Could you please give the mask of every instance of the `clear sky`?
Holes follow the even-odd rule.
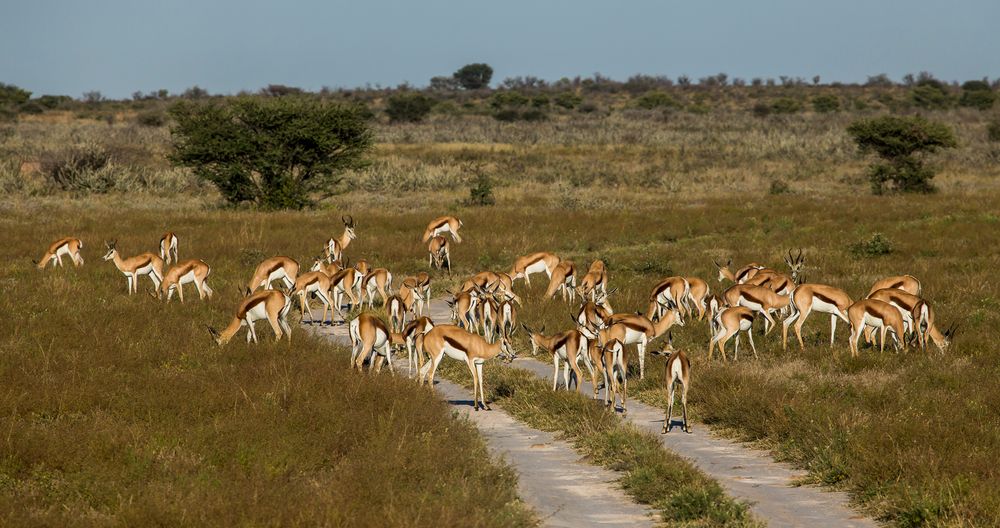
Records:
[[[856,82],[883,71],[896,79],[909,72],[929,71],[948,81],[1000,76],[1000,0],[846,0],[831,2],[800,0],[677,1],[629,0],[455,0],[286,0],[4,0],[0,20],[0,82],[13,83],[39,94],[64,94],[76,97],[92,89],[114,98],[164,88],[176,93],[196,84],[216,94],[255,90],[272,83],[311,89],[372,85],[394,86],[405,81],[423,87],[433,75],[447,75],[468,62],[486,62],[495,68],[494,82],[509,76],[530,75],[552,80],[596,73],[623,80],[633,73],[698,77],[724,72],[733,77],[821,76],[824,81]]]

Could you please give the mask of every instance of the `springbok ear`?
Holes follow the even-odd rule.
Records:
[[[732,260],[731,256],[727,261],[726,266],[727,266],[731,265],[732,261]]]

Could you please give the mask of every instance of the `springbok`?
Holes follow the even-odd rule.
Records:
[[[605,388],[605,404],[614,409],[618,400],[621,400],[621,410],[623,414],[627,413],[626,403],[627,399],[627,361],[623,342],[617,338],[600,346],[601,362]]]
[[[777,325],[771,313],[789,306],[791,296],[779,294],[767,287],[747,284],[737,284],[724,291],[723,298],[729,306],[744,306],[758,313],[762,314],[765,319],[765,336]]]
[[[107,253],[102,257],[106,261],[112,261],[118,270],[126,276],[129,295],[138,292],[138,276],[147,275],[153,283],[154,290],[158,290],[163,279],[163,261],[156,254],[147,252],[126,259],[122,258],[116,248],[117,240],[106,242]]]
[[[724,362],[726,361],[725,345],[734,335],[736,339],[735,345],[734,361],[738,360],[738,352],[740,340],[739,332],[744,332],[747,336],[754,354],[755,360],[758,356],[752,335],[752,328],[755,312],[743,306],[736,306],[722,309],[712,317],[710,322],[712,335],[709,346],[708,359],[712,359],[715,347],[717,346]]]
[[[385,268],[374,268],[362,276],[361,283],[361,301],[363,305],[366,296],[367,297],[369,308],[373,308],[375,295],[376,291],[380,296],[384,305],[387,302],[388,296],[392,294],[392,274]]]
[[[582,297],[590,296],[593,301],[597,296],[606,293],[607,289],[608,276],[605,263],[599,259],[594,261],[580,282],[576,292]]]
[[[557,292],[560,292],[562,300],[571,302],[575,301],[576,289],[577,285],[575,271],[575,265],[572,261],[562,260],[553,271],[550,281],[545,294],[545,298],[550,299],[554,297]]]
[[[344,230],[340,237],[331,237],[327,242],[325,250],[325,255],[330,262],[337,260],[342,260],[343,252],[356,237],[355,230],[356,225],[352,215],[342,216],[342,221],[344,225]]]
[[[571,368],[575,377],[577,392],[583,392],[580,383],[582,378],[578,363],[583,360],[590,370],[593,378],[593,372],[586,357],[586,348],[588,342],[578,330],[574,329],[549,336],[544,335],[544,324],[537,333],[527,325],[522,323],[522,327],[528,333],[534,357],[539,349],[552,353],[553,369],[553,378],[552,391],[557,390],[560,361],[563,362],[563,377],[565,390],[570,390],[571,384],[570,372]],[[596,392],[597,383],[594,387]]]
[[[680,401],[681,400],[683,422],[682,427],[683,431],[690,433],[691,429],[688,422],[687,411],[687,394],[690,387],[691,373],[690,361],[683,351],[675,350],[671,340],[668,335],[668,344],[658,353],[653,354],[668,356],[665,365],[665,384],[667,388],[668,403],[661,435],[667,433],[673,428],[672,413],[674,404],[676,387],[679,383],[681,387]]]
[[[291,299],[282,292],[277,290],[263,290],[243,298],[238,306],[235,317],[221,333],[209,326],[208,330],[219,346],[226,345],[242,326],[248,326],[247,342],[258,342],[254,326],[255,321],[267,318],[279,342],[285,334],[291,342],[291,329],[287,322],[287,317],[291,304]]]
[[[449,233],[456,243],[462,243],[462,238],[458,235],[458,231],[463,225],[461,220],[454,216],[442,216],[431,221],[426,228],[421,241],[426,243],[431,237],[440,235],[444,233]]]
[[[466,362],[474,381],[474,410],[478,411],[481,403],[484,410],[491,410],[485,399],[485,394],[483,374],[483,363],[498,356],[509,364],[516,356],[507,339],[502,336],[496,343],[489,344],[484,338],[453,325],[438,325],[417,339],[418,349],[429,356],[430,360],[420,371],[421,384],[425,378],[432,388],[434,375],[443,356],[447,355],[453,359]]]
[[[851,332],[850,345],[852,357],[858,357],[858,342],[863,332],[870,327],[880,332],[880,353],[884,352],[886,333],[891,331],[897,351],[902,348],[902,342],[904,334],[904,325],[902,316],[897,308],[883,301],[872,299],[863,299],[852,304],[848,309],[848,315],[851,325]]]
[[[682,314],[687,315],[683,309],[685,300],[690,294],[690,285],[684,277],[676,276],[672,276],[663,279],[655,286],[649,297],[649,304],[647,312],[652,317],[658,317],[665,311],[667,306],[672,303],[678,306],[682,309]]]
[[[62,256],[66,255],[70,257],[75,267],[83,266],[84,261],[80,252],[83,248],[83,243],[79,238],[67,237],[58,240],[52,243],[39,261],[31,261],[36,265],[38,269],[43,269],[51,262],[55,266],[63,267]]]
[[[330,325],[333,326],[334,304],[330,296],[330,277],[321,271],[311,271],[298,276],[294,285],[290,290],[290,295],[298,295],[300,302],[301,319],[304,323],[307,312],[309,316],[309,325],[314,322],[312,311],[308,298],[311,294],[315,294],[323,304],[323,311],[320,324],[325,326],[327,319],[327,311],[330,311]]]
[[[869,294],[867,298],[880,300],[888,303],[899,310],[904,322],[904,332],[911,331],[916,335],[922,351],[926,351],[928,339],[934,342],[940,352],[945,352],[949,346],[957,326],[954,324],[943,333],[936,327],[934,310],[926,300],[902,290],[894,288],[884,288]]]
[[[902,275],[889,277],[876,281],[873,285],[868,294],[869,295],[881,289],[894,288],[902,290],[913,295],[920,296],[922,291],[921,283],[917,278],[911,275]]]
[[[662,317],[653,322],[645,316],[634,314],[613,314],[606,323],[611,325],[596,331],[583,326],[578,327],[587,339],[596,339],[599,345],[603,346],[611,341],[616,339],[621,341],[623,345],[636,344],[639,358],[640,372],[640,379],[644,379],[645,353],[646,347],[649,342],[664,334],[674,325],[683,326],[684,322],[676,306],[671,304],[670,310]]]
[[[727,279],[737,284],[742,284],[755,275],[761,270],[766,269],[766,266],[752,262],[738,269],[735,273],[730,270],[732,259],[730,258],[725,265],[719,264],[718,261],[713,260],[713,262],[718,269],[718,281],[722,282]]]
[[[212,269],[205,262],[197,259],[178,262],[165,273],[158,296],[165,296],[168,303],[176,289],[181,302],[184,302],[183,285],[194,283],[200,299],[211,298],[214,292],[206,281]]]
[[[382,320],[369,313],[363,313],[349,322],[349,333],[352,345],[351,362],[351,369],[362,370],[365,361],[373,352],[377,357],[372,360],[369,367],[370,372],[373,368],[378,374],[384,361],[388,363],[390,373],[395,374],[392,362],[392,346],[395,344],[402,345],[402,335],[390,331]]]
[[[710,290],[708,282],[698,277],[690,276],[683,277],[688,283],[689,287],[687,297],[682,301],[690,314],[691,309],[689,303],[697,309],[699,321],[703,319],[707,308],[706,302],[710,294]]]
[[[172,232],[166,232],[161,238],[159,244],[159,250],[160,258],[163,259],[165,264],[178,263],[178,240],[176,235]]]
[[[428,245],[429,261],[429,267],[443,270],[446,266],[449,276],[451,273],[451,265],[449,243],[445,237],[439,235],[431,238]]]
[[[804,284],[792,290],[790,303],[791,313],[782,323],[782,349],[786,350],[788,329],[791,324],[795,323],[794,330],[802,351],[805,348],[801,333],[802,326],[812,311],[830,314],[831,324],[830,347],[834,346],[836,327],[838,318],[850,325],[847,314],[847,310],[853,302],[849,295],[841,289],[822,284]]]
[[[530,275],[536,273],[544,272],[549,279],[551,279],[553,272],[560,262],[560,258],[554,254],[546,252],[540,252],[520,257],[516,259],[509,274],[514,281],[523,278],[530,288]]]
[[[297,261],[288,257],[282,256],[276,256],[264,260],[257,267],[247,287],[250,293],[259,288],[272,289],[271,283],[276,280],[281,280],[285,289],[293,287],[299,271],[299,265]]]

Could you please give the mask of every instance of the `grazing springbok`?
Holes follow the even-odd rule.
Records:
[[[192,259],[177,263],[166,272],[157,297],[165,296],[167,301],[170,301],[175,290],[178,294],[181,302],[184,302],[183,285],[194,283],[200,299],[211,298],[214,292],[206,281],[212,269],[205,262],[197,259]]]
[[[576,292],[582,297],[590,296],[592,300],[596,299],[598,295],[602,295],[606,293],[607,289],[608,276],[606,266],[601,259],[593,261],[589,269],[580,282]]]
[[[309,316],[308,324],[312,324],[314,320],[311,307],[309,303],[309,296],[314,294],[323,303],[323,311],[320,323],[322,325],[326,324],[328,310],[330,314],[330,325],[333,326],[334,308],[334,303],[330,296],[330,277],[321,271],[311,271],[298,276],[294,285],[290,290],[290,295],[297,295],[300,301],[300,317],[304,323],[307,312]]]
[[[355,293],[359,279],[357,270],[352,267],[346,267],[329,278],[329,288],[332,301],[335,309],[341,312],[343,318],[346,322],[346,316],[342,309],[343,302],[345,293],[348,298],[348,311],[359,305],[360,301]]]
[[[880,345],[880,353],[884,352],[886,333],[891,332],[897,351],[901,349],[904,335],[904,324],[902,316],[897,308],[883,301],[872,299],[863,299],[852,304],[848,309],[848,315],[851,325],[851,332],[850,345],[852,357],[858,357],[858,342],[863,332],[869,327],[879,331]]]
[[[473,378],[474,386],[474,410],[479,411],[480,405],[486,410],[491,410],[485,399],[483,366],[486,361],[498,356],[508,363],[517,357],[508,340],[502,336],[496,343],[490,344],[480,336],[453,325],[438,325],[416,340],[418,349],[429,356],[430,360],[420,371],[421,384],[425,378],[433,388],[434,374],[444,355],[466,363]]]
[[[406,349],[408,354],[408,374],[412,375],[414,361],[416,361],[419,370],[423,365],[423,355],[417,351],[415,344],[417,339],[432,329],[435,325],[431,319],[427,317],[421,317],[411,321],[405,325],[402,331],[400,332]]]
[[[671,303],[680,307],[684,316],[687,312],[683,309],[685,300],[690,294],[690,286],[688,282],[684,277],[676,276],[671,276],[663,279],[655,286],[649,297],[649,305],[647,311],[651,317],[658,317],[667,309],[666,307]]]
[[[941,352],[945,352],[949,346],[957,326],[955,323],[943,333],[935,326],[935,317],[933,308],[925,299],[902,290],[894,288],[884,288],[871,293],[867,298],[880,300],[888,303],[899,310],[904,322],[904,332],[913,332],[916,336],[922,351],[926,351],[927,343],[930,338]],[[870,327],[865,333],[870,342]]]
[[[352,215],[342,216],[342,221],[344,225],[344,230],[340,237],[331,237],[327,242],[325,250],[325,256],[329,262],[341,260],[343,252],[356,237],[355,230],[356,225]]]
[[[830,314],[831,324],[830,347],[834,346],[836,328],[838,318],[850,325],[847,314],[847,310],[853,302],[849,295],[841,289],[822,284],[804,284],[794,289],[790,300],[791,314],[782,322],[782,349],[786,350],[788,329],[791,324],[795,323],[794,330],[802,351],[804,348],[804,344],[801,334],[802,327],[808,317],[813,311]]]
[[[367,296],[369,308],[373,308],[375,295],[376,291],[380,296],[384,305],[387,302],[388,296],[392,294],[392,274],[385,268],[374,268],[365,273],[361,280],[361,299],[362,305]]]
[[[683,303],[689,314],[691,311],[691,304],[698,312],[698,321],[703,320],[707,307],[706,303],[710,293],[708,282],[700,278],[692,276],[683,277],[689,283],[688,294]]]
[[[159,250],[160,258],[163,259],[165,264],[178,263],[178,237],[172,232],[166,232],[161,238],[159,244]]]
[[[732,259],[730,258],[724,266],[713,260],[713,262],[718,269],[718,281],[721,282],[728,280],[737,284],[742,284],[762,270],[767,268],[763,265],[752,262],[738,269],[735,273],[730,270]]]
[[[429,267],[443,270],[446,266],[449,276],[451,273],[451,265],[449,243],[445,237],[439,235],[431,238],[428,245],[429,261]]]
[[[920,296],[922,291],[921,283],[917,278],[911,275],[902,275],[889,277],[876,281],[869,291],[868,296],[880,289],[893,288],[899,289],[916,296]]]
[[[602,346],[615,339],[621,341],[623,345],[636,344],[638,353],[640,369],[640,379],[644,379],[645,353],[647,344],[654,339],[664,334],[674,325],[683,326],[684,322],[676,306],[671,303],[670,310],[662,317],[653,322],[643,315],[635,314],[614,314],[607,321],[608,326],[595,331],[583,326],[578,327],[587,339],[595,339]]]
[[[461,220],[454,216],[443,216],[435,219],[430,222],[424,232],[422,239],[425,243],[429,241],[431,237],[437,236],[445,233],[449,233],[456,243],[461,243],[462,240],[457,231],[461,228],[463,224]]]
[[[257,267],[247,287],[250,293],[259,288],[272,289],[271,283],[276,280],[280,280],[285,289],[292,288],[298,275],[299,269],[299,265],[297,261],[288,257],[282,256],[276,256],[264,260]]]
[[[83,248],[83,243],[79,238],[71,237],[67,237],[58,240],[52,243],[43,255],[39,261],[31,261],[36,265],[38,269],[44,269],[50,262],[55,266],[63,267],[62,256],[69,256],[76,267],[82,266],[84,261],[80,252]]]
[[[593,370],[588,361],[586,349],[588,342],[578,330],[574,329],[549,336],[544,335],[544,324],[537,333],[528,326],[522,323],[522,327],[528,333],[533,357],[541,349],[552,354],[553,368],[553,378],[552,391],[557,390],[560,361],[563,361],[563,377],[565,390],[570,390],[571,386],[570,369],[575,376],[577,392],[583,391],[580,384],[582,378],[578,363],[582,360],[591,372],[593,379]],[[597,383],[594,387],[596,392]]]
[[[376,373],[380,372],[383,362],[388,362],[390,373],[395,374],[392,362],[392,346],[403,344],[401,334],[390,332],[384,321],[369,313],[363,313],[349,322],[349,333],[352,345],[351,362],[351,369],[362,370],[364,362],[372,353],[378,357],[372,359],[368,371],[374,369]]]
[[[275,334],[276,340],[280,341],[283,336],[287,335],[289,342],[291,341],[291,329],[287,322],[287,317],[291,304],[291,299],[282,292],[277,290],[263,290],[243,298],[238,306],[235,317],[221,333],[209,326],[208,330],[219,346],[226,345],[242,326],[247,326],[247,342],[258,342],[254,324],[258,320],[267,319]]]
[[[734,361],[738,360],[738,352],[740,340],[739,332],[744,332],[747,336],[756,360],[758,356],[751,332],[754,319],[755,312],[743,306],[723,308],[711,317],[711,337],[709,346],[708,359],[712,360],[714,349],[717,345],[723,361],[727,361],[725,350],[725,344],[735,335],[735,344]]]
[[[560,292],[562,300],[571,302],[575,301],[576,289],[577,285],[575,271],[575,265],[572,261],[562,260],[553,271],[550,281],[545,294],[545,298],[550,299],[554,297],[557,292]]]
[[[681,392],[680,397],[683,417],[682,430],[691,433],[687,415],[687,394],[690,387],[691,373],[690,361],[683,351],[675,350],[672,344],[672,340],[668,335],[668,344],[658,353],[653,354],[668,356],[665,365],[665,382],[668,400],[664,422],[661,434],[666,434],[672,429],[673,425],[672,419],[676,385],[681,385]]]
[[[156,254],[147,252],[126,259],[122,258],[116,248],[117,240],[106,242],[107,253],[102,257],[106,261],[112,261],[116,267],[126,278],[129,295],[138,291],[138,277],[147,274],[153,283],[154,291],[159,289],[163,278],[163,261]]]
[[[536,273],[544,272],[550,280],[555,269],[560,262],[560,258],[554,254],[546,252],[540,252],[520,257],[516,259],[509,274],[514,281],[523,278],[530,288],[530,275]]]
[[[779,294],[767,287],[748,284],[737,284],[724,291],[723,298],[729,306],[744,306],[758,313],[762,314],[765,319],[765,336],[777,325],[771,313],[789,306],[791,296]]]

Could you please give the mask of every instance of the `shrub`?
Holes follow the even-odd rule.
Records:
[[[892,242],[881,234],[876,232],[870,239],[858,241],[850,246],[850,250],[853,255],[857,257],[872,258],[887,255],[893,252]]]
[[[771,105],[771,109],[774,113],[781,114],[788,114],[797,113],[802,110],[802,104],[797,100],[786,97],[782,97],[773,101]]]
[[[752,113],[757,117],[763,118],[769,116],[772,112],[772,107],[764,102],[757,102],[752,108]]]
[[[195,175],[214,184],[230,204],[248,202],[265,209],[302,208],[313,204],[317,195],[329,195],[341,180],[341,171],[363,168],[367,163],[362,157],[373,145],[373,135],[359,108],[294,96],[267,98],[243,96],[225,100],[198,102],[181,100],[168,111],[177,124],[171,130],[174,150],[169,158],[177,165],[191,168]]]
[[[571,109],[575,108],[581,104],[583,100],[579,95],[571,92],[558,93],[554,98],[554,103],[558,106],[567,109]]]
[[[470,194],[468,199],[464,204],[472,206],[489,206],[495,204],[495,198],[493,192],[493,183],[490,177],[483,172],[477,171],[476,175],[472,180],[470,187]]]
[[[635,105],[640,108],[647,109],[670,108],[679,108],[681,105],[677,100],[662,90],[654,90],[644,94],[636,100]]]
[[[93,146],[75,147],[57,151],[46,152],[40,158],[40,169],[48,182],[60,190],[69,191],[106,192],[111,186],[94,178],[95,174],[108,166],[111,161],[111,156],[103,147]]]
[[[511,122],[516,121],[520,118],[520,114],[517,110],[509,109],[505,109],[494,112],[493,116],[496,120],[504,122]]]
[[[490,106],[498,110],[505,108],[517,108],[525,106],[530,102],[530,99],[526,96],[516,91],[497,91],[490,99]]]
[[[783,180],[779,179],[775,179],[771,181],[769,189],[769,194],[774,195],[787,194],[791,192],[791,190],[787,182]]]
[[[153,110],[140,113],[136,116],[136,122],[142,126],[153,127],[160,127],[166,124],[166,117],[163,112],[156,110]]]
[[[72,98],[68,96],[43,95],[36,99],[36,102],[48,109],[55,109],[66,104],[67,103],[72,101]]]
[[[20,105],[27,102],[31,96],[31,92],[11,84],[0,83],[0,106],[11,105],[13,106]]]
[[[541,121],[546,120],[548,116],[543,110],[536,108],[531,108],[520,113],[520,119],[526,121]]]
[[[995,95],[988,84],[983,81],[968,81],[962,84],[962,94],[959,103],[962,106],[975,108],[981,110],[987,110],[991,108],[995,101]]]
[[[433,108],[436,103],[434,99],[420,93],[408,93],[404,92],[390,97],[387,102],[386,113],[392,122],[418,122],[423,121]]]
[[[995,117],[991,122],[987,124],[987,137],[989,141],[996,142],[1000,142],[1000,117]]]
[[[579,112],[584,113],[593,113],[599,110],[599,107],[595,103],[591,102],[584,102],[578,107]]]
[[[917,107],[927,109],[948,109],[952,104],[952,99],[943,83],[934,79],[926,79],[918,82],[916,86],[911,90],[911,98],[913,102]]]
[[[813,98],[812,103],[814,111],[821,113],[827,113],[838,112],[841,106],[839,98],[835,95],[827,94],[825,95],[820,95]]]
[[[537,95],[531,98],[531,105],[536,108],[547,108],[550,103],[550,99],[547,95],[541,94],[542,95]]]
[[[493,70],[488,64],[482,63],[472,63],[464,66],[455,72],[452,76],[460,86],[467,90],[473,90],[483,88],[488,86],[492,77]]]
[[[934,175],[933,171],[923,166],[922,155],[932,153],[943,148],[954,148],[957,144],[954,134],[945,124],[929,121],[921,117],[906,117],[885,116],[877,118],[857,120],[846,129],[862,152],[875,152],[883,161],[874,163],[869,167],[869,176],[874,194],[881,194],[887,190],[906,192],[932,192],[934,188],[930,181]]]
[[[38,103],[34,101],[28,101],[28,102],[21,104],[18,109],[19,112],[25,114],[40,114],[44,112],[46,108]]]

